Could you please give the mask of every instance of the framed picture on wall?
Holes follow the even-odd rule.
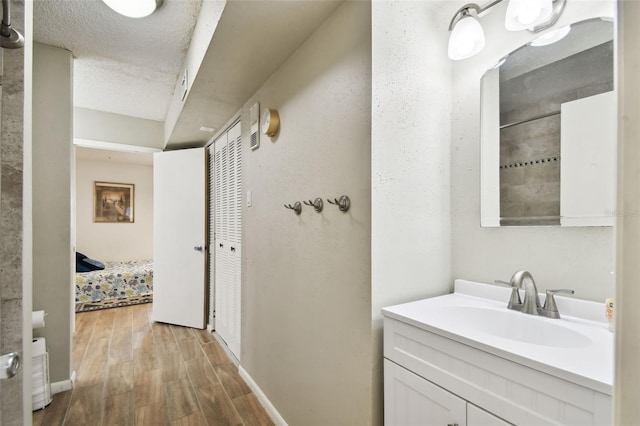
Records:
[[[113,183],[96,181],[94,184],[94,222],[109,223],[134,223],[134,184]]]

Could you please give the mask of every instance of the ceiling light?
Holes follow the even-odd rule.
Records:
[[[140,18],[145,17],[151,14],[162,5],[162,0],[101,0],[113,10],[122,15],[133,18]]]
[[[483,29],[479,22],[473,17],[469,15],[465,15],[458,21],[453,29],[449,40],[448,49],[448,57],[454,60],[460,60],[473,56],[483,49],[485,45],[485,38]]]
[[[568,35],[571,29],[571,26],[565,26],[567,27],[560,28],[556,30],[551,31],[539,37],[531,42],[530,45],[536,47],[546,46],[557,42],[564,38],[567,34]]]
[[[507,9],[505,20],[505,28],[510,31],[518,31],[537,26],[545,21],[551,16],[553,8],[552,5],[552,0],[510,0]]]
[[[449,26],[450,36],[448,48],[448,57],[454,60],[466,59],[478,53],[484,48],[485,42],[484,32],[477,18],[504,0],[493,0],[482,6],[472,3],[462,6],[454,15]],[[527,30],[536,33],[553,26],[559,19],[567,0],[509,0],[505,20],[505,28],[510,31]]]

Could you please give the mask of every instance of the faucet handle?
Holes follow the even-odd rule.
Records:
[[[494,280],[495,284],[504,285],[512,288],[512,290],[508,306],[509,309],[514,309],[514,306],[518,305],[522,305],[522,303],[518,289],[518,287],[513,283],[501,280]]]
[[[575,294],[574,290],[568,289],[556,289],[554,290],[546,290],[546,296],[543,308],[542,309],[547,312],[547,316],[554,318],[559,319],[560,317],[554,295],[558,293]]]

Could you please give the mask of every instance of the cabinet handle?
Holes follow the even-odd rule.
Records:
[[[235,250],[235,247],[231,247],[231,252],[235,252],[236,248]]]
[[[456,423],[454,424],[449,424],[446,426],[460,426]]]

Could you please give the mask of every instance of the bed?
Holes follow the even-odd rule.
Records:
[[[76,273],[76,304],[98,302],[106,300],[123,299],[141,296],[151,295],[153,291],[153,260],[140,260],[133,261],[104,262],[106,269],[81,273]]]

